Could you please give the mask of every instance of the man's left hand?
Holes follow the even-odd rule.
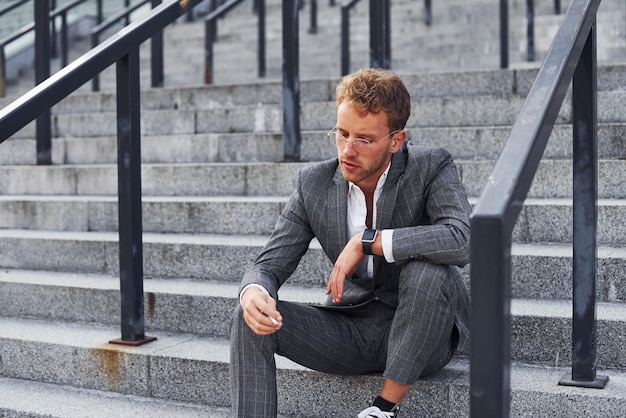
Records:
[[[344,284],[346,277],[354,273],[358,265],[363,260],[364,256],[361,240],[361,233],[358,233],[350,239],[348,243],[340,254],[335,263],[332,271],[329,277],[326,294],[332,294],[333,303],[337,304],[342,300],[343,294]]]

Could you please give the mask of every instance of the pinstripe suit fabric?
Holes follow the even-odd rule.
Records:
[[[413,384],[420,377],[437,371],[447,364],[455,350],[465,351],[469,346],[469,295],[456,266],[464,266],[469,260],[469,215],[471,210],[451,157],[444,149],[404,145],[393,157],[387,180],[377,204],[377,230],[393,229],[393,252],[396,263],[387,263],[383,257],[374,257],[374,279],[351,277],[346,279],[343,300],[339,305],[333,305],[329,298],[322,308],[281,301],[276,305],[283,318],[283,328],[270,336],[257,336],[246,326],[240,307],[235,310],[231,325],[231,385],[234,416],[267,417],[276,416],[276,384],[274,352],[315,370],[339,374],[361,374],[378,372],[401,384]],[[268,243],[242,281],[241,288],[252,283],[260,284],[277,300],[279,287],[292,275],[314,236],[333,263],[347,243],[347,185],[335,159],[303,168],[298,174],[295,190],[280,217]]]

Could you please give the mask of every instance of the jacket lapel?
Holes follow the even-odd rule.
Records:
[[[397,198],[398,190],[400,179],[406,167],[406,158],[405,153],[406,147],[404,146],[392,156],[392,162],[380,197],[377,202],[377,214],[376,229],[380,231],[384,229],[393,228],[391,221]],[[374,273],[376,274],[377,269],[381,259],[380,257],[374,257]]]
[[[328,197],[328,208],[329,238],[332,246],[332,250],[335,259],[346,245],[348,240],[347,237],[347,203],[348,183],[343,177],[339,166],[335,173],[334,178],[335,186],[334,191],[330,191]]]

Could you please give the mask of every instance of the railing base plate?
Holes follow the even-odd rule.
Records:
[[[149,336],[145,336],[143,339],[135,341],[127,341],[123,340],[120,338],[112,340],[109,341],[110,344],[125,345],[130,346],[139,346],[156,340],[158,338]]]
[[[586,388],[604,389],[609,379],[609,376],[596,376],[596,379],[592,381],[573,380],[571,374],[567,374],[559,381],[559,385],[564,386],[570,386]]]

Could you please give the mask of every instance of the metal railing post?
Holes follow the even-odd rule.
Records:
[[[299,0],[284,0],[282,4],[283,58],[283,66],[282,70],[283,82],[283,110],[284,144],[284,161],[300,161],[300,146],[301,142],[300,123],[300,89],[299,66],[299,14]]]
[[[608,381],[608,376],[596,376],[597,333],[596,328],[597,245],[597,80],[595,22],[592,26],[573,77],[572,92],[573,127],[573,310],[572,333],[572,372],[560,381],[561,385],[597,388],[603,388]]]
[[[350,9],[348,4],[343,4],[341,7],[341,76],[347,75],[350,71]]]
[[[530,62],[535,61],[534,33],[534,19],[535,15],[534,10],[534,0],[527,0],[527,8],[526,12],[527,20],[527,61]]]
[[[384,29],[383,34],[384,32],[384,60],[383,64],[385,69],[391,69],[391,4],[390,0],[383,0],[383,6],[384,16],[383,21]]]
[[[163,30],[160,30],[152,36],[151,41],[151,87],[162,87],[164,84],[164,62],[163,39]],[[161,0],[151,0],[151,6],[153,10],[161,4]]]
[[[213,80],[213,48],[215,29],[215,23],[214,19],[205,19],[204,30],[205,34],[204,35],[204,53],[205,57],[204,74],[204,84],[212,84]]]
[[[49,21],[50,5],[49,0],[42,0],[38,1],[34,1],[35,27],[35,79],[36,85],[47,79],[50,75],[50,30]],[[51,110],[48,108],[43,110],[36,120],[36,155],[37,164],[44,165],[48,165],[52,163],[51,154]]]
[[[256,0],[257,9],[258,25],[258,76],[261,78],[265,77],[266,73],[266,9],[265,0]]]
[[[103,5],[102,1],[104,0],[97,0],[96,5],[96,14],[97,24],[98,24],[102,23],[103,19]]]
[[[504,69],[508,68],[509,64],[509,44],[508,46],[509,38],[509,21],[508,4],[508,0],[500,0],[500,68]]]
[[[50,53],[52,58],[58,57],[57,41],[57,37],[56,18],[51,18],[50,21],[50,29],[51,43],[50,48],[51,46]],[[50,0],[50,10],[56,10],[56,0]]]
[[[4,77],[5,70],[5,66],[6,62],[5,57],[5,49],[3,44],[0,44],[0,97],[5,97],[6,93],[5,88],[5,75]]]
[[[310,26],[308,32],[313,34],[317,33],[317,0],[310,0]]]
[[[429,27],[432,23],[432,4],[431,0],[424,0],[424,23]]]
[[[373,68],[384,68],[384,48],[385,42],[384,37],[384,6],[381,0],[369,0],[369,15],[370,37],[370,66]]]
[[[511,232],[506,229],[504,218],[495,216],[472,217],[471,222],[472,237],[471,242],[471,296],[472,300],[470,386],[470,411],[472,417],[496,417],[505,418],[509,416],[510,402],[510,337],[511,321],[510,316],[511,272]]]
[[[125,17],[125,24],[127,27],[130,23],[130,14],[127,14]],[[124,8],[128,8],[130,5],[130,0],[124,0]]]
[[[61,47],[62,51],[61,62],[61,67],[65,67],[69,61],[69,38],[67,16],[67,11],[64,11],[61,15],[62,22],[61,27]]]
[[[121,338],[113,340],[110,343],[133,345],[139,345],[156,339],[145,335],[143,285],[142,213],[141,204],[141,159],[140,144],[141,140],[140,121],[140,110],[139,47],[135,47],[116,64],[117,93],[118,194],[119,206],[119,246],[121,313]]]
[[[99,91],[100,87],[100,78],[99,73],[93,77],[92,82],[92,91],[95,92]],[[99,43],[99,33],[93,32],[90,35],[91,49],[94,49]]]

